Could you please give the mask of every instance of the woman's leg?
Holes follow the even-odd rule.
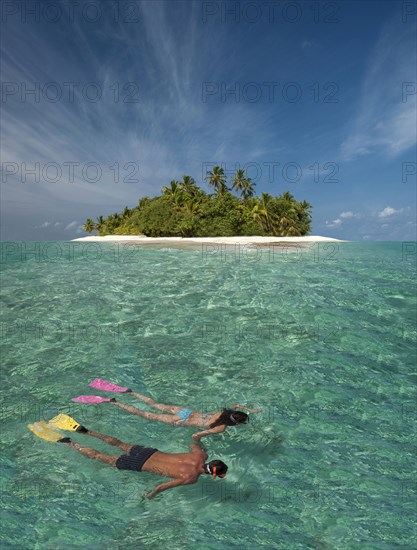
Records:
[[[63,444],[73,448],[85,456],[94,459],[99,460],[111,466],[115,467],[116,462],[118,458],[118,456],[103,454],[95,450],[88,447],[84,447],[75,442],[69,441],[71,442],[63,442]]]
[[[147,419],[168,424],[174,424],[181,423],[181,419],[177,416],[173,414],[158,414],[146,411],[143,411],[135,407],[123,404],[119,402],[112,402],[112,404],[129,412]]]
[[[143,401],[154,408],[166,412],[173,414],[175,414],[180,410],[184,409],[184,407],[182,407],[170,405],[161,404],[156,402],[152,399],[151,398],[135,392],[131,392],[130,395],[132,395]]]
[[[131,444],[125,443],[113,437],[89,430],[86,433],[103,441],[110,445],[116,446],[126,452],[129,453],[131,449],[134,446]]]

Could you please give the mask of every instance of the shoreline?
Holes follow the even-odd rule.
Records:
[[[72,239],[71,242],[127,242],[141,244],[216,244],[234,245],[236,244],[251,245],[257,244],[259,245],[282,244],[280,245],[295,243],[300,244],[304,243],[327,242],[351,242],[349,241],[327,237],[319,236],[291,237],[253,236],[219,237],[148,237],[141,235],[108,235],[103,237],[97,236],[89,236]]]
[[[263,247],[273,245],[281,247],[289,247],[294,248],[303,245],[313,244],[318,242],[327,243],[340,243],[351,242],[329,237],[322,237],[318,235],[305,237],[264,237],[260,236],[228,237],[146,237],[143,235],[107,235],[101,238],[97,235],[86,237],[80,237],[71,241],[84,242],[115,243],[128,243],[135,245],[164,247],[185,248],[191,249],[205,244],[210,245],[236,246]]]

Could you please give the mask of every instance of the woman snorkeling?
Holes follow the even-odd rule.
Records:
[[[116,406],[129,412],[147,419],[168,424],[190,426],[199,428],[203,428],[203,431],[193,434],[193,439],[198,440],[207,435],[221,433],[229,426],[235,426],[239,424],[246,424],[249,420],[249,415],[236,409],[242,409],[254,413],[261,411],[258,409],[253,409],[237,404],[232,405],[230,408],[225,408],[220,412],[207,413],[197,412],[179,406],[167,405],[158,403],[149,397],[133,391],[99,379],[95,379],[89,386],[105,391],[110,391],[120,393],[127,393],[141,400],[153,408],[163,412],[164,414],[155,413],[141,410],[135,407],[118,402],[115,398],[110,399],[93,396],[81,396],[72,400],[74,401],[88,403],[94,403],[109,402]]]

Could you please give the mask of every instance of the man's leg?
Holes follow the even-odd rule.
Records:
[[[111,466],[115,467],[116,462],[118,458],[118,456],[109,455],[103,454],[95,450],[88,447],[84,447],[72,441],[63,442],[63,444],[73,448],[85,456],[94,459],[99,460]]]
[[[126,452],[129,453],[131,449],[134,446],[131,444],[125,443],[113,437],[102,434],[89,430],[87,430],[87,434],[102,440],[103,441],[110,445],[116,446]]]

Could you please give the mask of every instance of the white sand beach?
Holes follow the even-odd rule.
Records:
[[[143,235],[109,235],[105,236],[89,236],[73,239],[73,241],[98,242],[130,242],[140,244],[189,244],[222,244],[231,245],[238,244],[249,245],[256,244],[260,245],[277,244],[303,243],[328,242],[350,242],[334,238],[319,236],[291,237],[255,236],[217,237],[181,238],[183,237],[147,237]]]

